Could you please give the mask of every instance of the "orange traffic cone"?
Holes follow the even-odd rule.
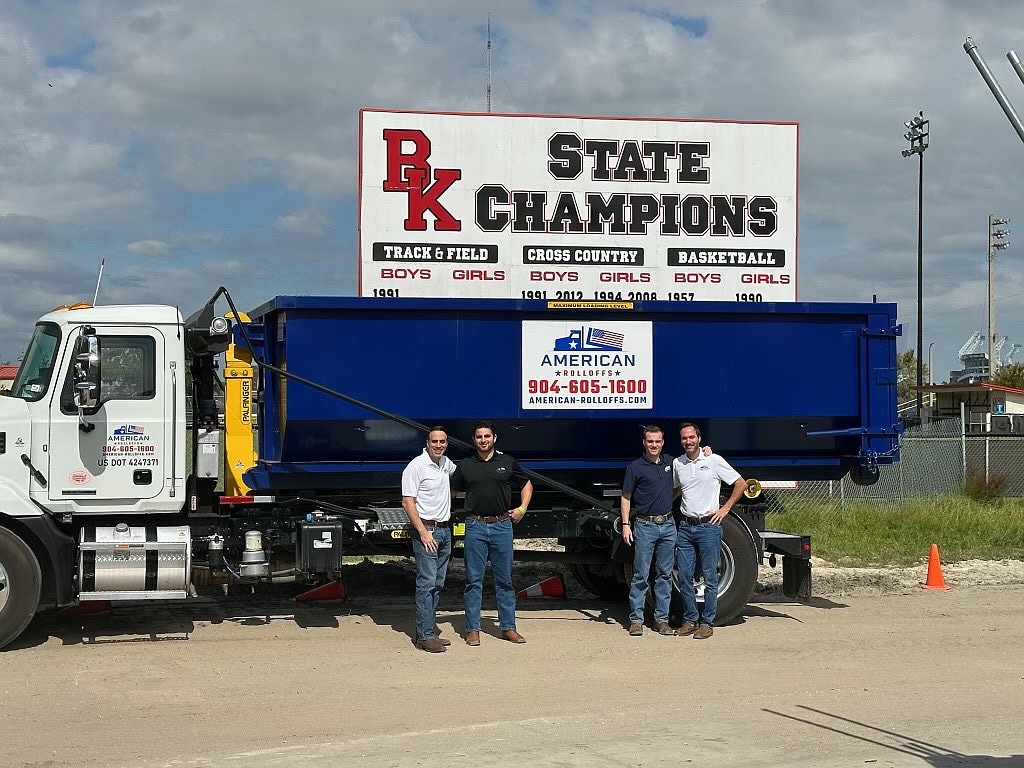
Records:
[[[295,601],[309,602],[346,599],[347,595],[347,590],[344,584],[341,580],[333,580],[309,590],[295,597]]]
[[[938,547],[936,543],[931,545],[928,566],[926,580],[921,586],[925,589],[936,590],[947,590],[951,588],[944,581]]]
[[[516,593],[516,598],[543,597],[556,597],[567,598],[567,593],[566,586],[562,575],[555,575],[545,579],[538,583],[521,590]]]

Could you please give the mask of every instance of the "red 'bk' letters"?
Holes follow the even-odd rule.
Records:
[[[431,177],[431,167],[428,161],[431,153],[430,139],[421,130],[405,129],[384,129],[383,134],[387,156],[387,175],[383,183],[383,190],[387,192],[405,192],[408,198],[408,207],[404,227],[408,231],[426,231],[427,224],[424,214],[429,211],[433,217],[435,231],[461,231],[461,221],[454,217],[440,202],[440,196],[461,178],[461,170],[452,168],[435,168]],[[403,154],[403,147],[411,144],[411,152]]]

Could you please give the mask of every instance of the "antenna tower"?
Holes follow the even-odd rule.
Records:
[[[492,49],[491,30],[490,15],[489,13],[487,24],[486,62],[487,66],[486,97],[486,112],[491,113],[491,55]]]

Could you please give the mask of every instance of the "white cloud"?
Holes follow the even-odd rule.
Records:
[[[145,256],[166,256],[170,254],[172,250],[171,246],[166,242],[159,240],[144,240],[128,243],[125,248],[128,252]]]
[[[324,235],[330,223],[329,219],[318,211],[307,211],[288,214],[275,220],[274,225],[279,230],[302,234],[319,235]]]
[[[9,275],[14,268],[27,268],[32,266],[36,262],[39,257],[38,252],[34,249],[16,245],[12,245],[0,243],[0,268]]]

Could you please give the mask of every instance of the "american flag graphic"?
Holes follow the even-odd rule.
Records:
[[[144,427],[136,425],[132,425],[122,425],[114,430],[114,434],[121,435],[141,435],[145,433]]]
[[[603,348],[621,351],[624,338],[623,334],[611,331],[594,328],[591,329],[588,341],[592,344],[599,345]]]

